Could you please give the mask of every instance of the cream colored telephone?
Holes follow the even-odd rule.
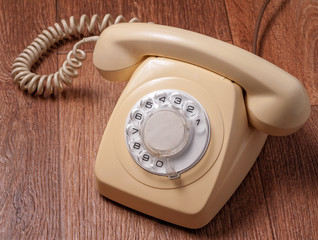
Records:
[[[175,224],[190,228],[200,228],[210,221],[235,191],[255,161],[264,144],[268,134],[281,136],[293,133],[303,125],[310,115],[310,105],[306,91],[297,79],[274,65],[255,55],[227,43],[196,33],[176,28],[152,24],[138,23],[125,23],[112,25],[111,17],[108,13],[102,20],[95,14],[90,20],[86,15],[82,15],[78,24],[72,16],[69,25],[62,19],[62,26],[57,23],[42,32],[19,56],[14,62],[12,73],[15,83],[28,93],[46,96],[63,91],[63,84],[71,85],[71,78],[78,75],[77,71],[85,57],[85,53],[77,48],[80,43],[97,40],[93,56],[94,63],[102,76],[111,81],[129,81],[116,105],[103,136],[96,161],[95,172],[98,190],[103,195],[126,206]],[[47,49],[60,40],[76,33],[83,33],[86,24],[88,32],[92,32],[97,23],[100,31],[106,28],[100,37],[88,37],[77,43],[60,70],[53,74],[41,76],[31,72],[31,67]],[[122,22],[124,17],[118,16],[114,23]],[[136,18],[129,22],[137,22]]]
[[[310,105],[306,91],[297,79],[274,65],[255,55],[234,46],[200,34],[176,28],[152,24],[137,23],[133,26],[129,24],[120,24],[109,27],[101,35],[96,44],[93,59],[95,65],[103,77],[111,81],[129,81],[116,106],[105,131],[99,150],[96,162],[95,171],[98,189],[100,193],[117,202],[152,216],[189,228],[200,228],[210,221],[235,191],[255,161],[265,142],[267,134],[281,136],[293,133],[305,123],[310,113]]]

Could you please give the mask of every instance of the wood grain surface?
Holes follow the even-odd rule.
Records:
[[[12,63],[18,55],[43,29],[72,15],[79,17],[83,12],[89,15],[111,13],[114,17],[122,13],[127,19],[138,17],[143,21],[179,27],[202,33],[251,51],[254,25],[263,0],[232,0],[198,1],[192,0],[134,1],[130,0],[116,1],[73,1],[69,0],[43,1],[1,0],[0,5],[1,46],[0,54],[0,239],[307,239],[318,239],[318,39],[318,2],[314,0],[294,0],[272,1],[264,15],[260,30],[258,54],[299,78],[308,91],[312,105],[312,114],[305,126],[295,134],[285,137],[269,137],[259,157],[247,176],[228,202],[208,225],[198,230],[190,230],[158,220],[122,206],[103,197],[96,190],[94,176],[94,164],[100,141],[115,104],[126,83],[110,83],[101,78],[92,63],[93,45],[84,46],[88,55],[79,76],[71,87],[58,96],[46,99],[25,94],[13,84],[10,72]],[[46,74],[56,71],[66,58],[67,51],[73,46],[77,39],[65,41],[51,49],[34,69],[38,73]]]

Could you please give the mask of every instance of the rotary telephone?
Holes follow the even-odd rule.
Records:
[[[83,41],[97,40],[93,55],[94,64],[102,76],[109,81],[129,81],[117,103],[104,133],[99,149],[95,165],[95,173],[98,191],[108,198],[141,212],[178,225],[190,228],[199,228],[207,224],[218,212],[240,184],[255,161],[265,142],[268,135],[281,136],[291,134],[300,128],[310,116],[310,104],[306,91],[300,82],[291,75],[260,57],[227,43],[193,32],[177,28],[147,23],[121,23],[106,28],[98,38],[89,38]],[[63,89],[62,83],[70,84],[70,76],[77,73],[74,69],[80,66],[80,61],[84,59],[84,53],[76,48],[73,52],[75,59],[68,56],[68,65],[64,64],[64,70],[52,75],[43,77],[27,73],[21,54],[13,66],[13,76],[22,89],[39,94],[57,92]],[[35,43],[29,50],[35,55],[37,47]],[[33,64],[39,56],[33,56]],[[61,32],[56,26],[55,34]]]

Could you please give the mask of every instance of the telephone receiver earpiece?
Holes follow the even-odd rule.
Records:
[[[306,91],[302,84],[293,76],[267,61],[249,52],[235,46],[207,36],[178,28],[146,23],[124,23],[111,26],[104,30],[96,44],[93,57],[93,62],[103,77],[111,81],[127,81],[142,61],[149,56],[159,56],[178,60],[193,64],[216,73],[240,85],[246,91],[246,107],[250,124],[260,131],[270,135],[281,136],[293,133],[305,123],[310,114],[310,102]]]

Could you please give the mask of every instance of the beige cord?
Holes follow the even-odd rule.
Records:
[[[56,43],[61,40],[77,34],[82,34],[85,29],[85,24],[88,33],[92,33],[97,24],[99,32],[101,32],[110,25],[125,22],[124,16],[118,16],[113,24],[111,14],[106,14],[102,20],[100,18],[96,13],[90,20],[87,15],[83,14],[80,18],[79,24],[74,17],[70,17],[70,24],[68,25],[64,18],[61,22],[61,25],[57,23],[45,30],[16,58],[12,67],[12,75],[15,84],[18,84],[21,90],[26,91],[30,94],[44,95],[46,97],[53,93],[56,94],[63,91],[63,84],[68,85],[72,85],[72,78],[78,77],[78,71],[76,70],[82,66],[82,61],[87,57],[84,51],[77,48],[83,43],[97,41],[98,36],[87,37],[75,44],[73,50],[68,53],[67,59],[56,73],[48,75],[38,75],[30,71],[32,67],[46,51]],[[138,18],[133,18],[128,22],[139,22]]]
[[[82,61],[87,57],[83,50],[77,48],[82,44],[88,42],[96,42],[99,36],[88,37],[83,39],[74,45],[73,50],[68,53],[67,58],[60,69],[56,73],[48,75],[39,75],[30,71],[32,67],[47,50],[60,40],[67,38],[76,34],[83,34],[86,26],[88,33],[92,33],[97,24],[99,32],[101,32],[110,25],[125,22],[124,16],[119,15],[113,24],[111,14],[106,14],[102,20],[100,18],[96,13],[90,20],[87,15],[83,14],[78,23],[72,15],[70,18],[70,24],[68,25],[64,18],[61,22],[61,25],[57,23],[45,30],[16,58],[12,67],[12,75],[15,84],[18,84],[21,90],[26,91],[30,94],[43,95],[46,97],[52,94],[56,94],[64,89],[63,84],[68,85],[72,85],[72,79],[78,76],[78,71],[76,70],[82,66]],[[253,42],[253,53],[256,54],[257,40],[260,24],[264,12],[270,0],[265,0],[259,14],[255,28]],[[139,22],[138,18],[133,18],[128,22]]]

